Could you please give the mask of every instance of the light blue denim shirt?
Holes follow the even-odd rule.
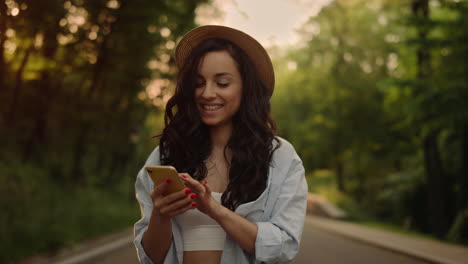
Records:
[[[225,264],[238,263],[288,263],[298,254],[305,219],[307,198],[307,185],[304,168],[301,160],[290,143],[281,138],[277,137],[282,144],[274,153],[269,171],[267,187],[257,200],[240,205],[234,212],[257,224],[258,230],[255,245],[255,256],[247,253],[234,241],[227,235],[222,255],[221,263]],[[144,264],[153,263],[146,254],[141,243],[142,237],[147,228],[153,207],[153,203],[150,194],[153,188],[153,182],[142,168],[138,174],[135,186],[137,199],[140,205],[142,218],[134,226],[134,241],[140,262]],[[182,238],[177,220],[173,217],[172,224],[173,240],[164,262],[166,264],[172,264],[183,263],[183,247]],[[144,166],[161,164],[158,146],[150,155]]]

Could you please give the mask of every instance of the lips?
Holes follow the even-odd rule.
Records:
[[[224,106],[221,104],[201,104],[202,109],[209,111],[214,111],[219,109]]]

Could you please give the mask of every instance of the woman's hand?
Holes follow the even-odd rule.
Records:
[[[170,218],[176,216],[185,212],[190,209],[194,208],[197,205],[192,201],[198,195],[194,193],[193,194],[190,188],[186,188],[180,191],[165,195],[165,193],[171,183],[171,179],[167,178],[166,181],[159,185],[154,188],[151,194],[151,197],[153,201],[153,213],[157,214],[160,218]]]
[[[187,187],[188,187],[197,195],[195,199],[196,207],[202,212],[210,216],[212,216],[219,210],[220,204],[212,197],[210,188],[206,181],[200,182],[192,178],[189,174],[185,173],[180,173],[179,175]]]
[[[220,204],[212,196],[210,187],[205,180],[202,184],[185,173],[178,174],[183,181],[197,196],[195,200],[197,204],[197,208],[202,212],[206,214],[219,223],[220,225],[232,239],[238,243],[242,249],[255,256],[255,245],[258,229],[257,224],[250,221]]]
[[[193,199],[197,196],[188,188],[166,195],[167,190],[171,183],[171,179],[166,179],[166,181],[157,186],[154,187],[150,195],[153,202],[153,208],[146,231],[144,233],[141,242],[145,252],[149,256],[153,263],[162,263],[164,260],[171,245],[172,237],[172,226],[171,219],[172,217],[183,213],[192,208]]]

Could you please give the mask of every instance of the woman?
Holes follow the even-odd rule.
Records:
[[[302,163],[291,144],[275,135],[275,125],[270,116],[270,99],[274,86],[274,72],[269,56],[258,42],[243,32],[223,26],[202,26],[193,30],[183,37],[176,48],[175,57],[179,69],[175,94],[167,103],[164,129],[160,139],[160,145],[150,155],[145,165],[170,165],[176,168],[187,189],[164,196],[164,190],[171,184],[169,180],[156,187],[142,168],[136,181],[136,195],[142,210],[142,217],[135,225],[135,244],[141,263],[279,263],[290,262],[298,252],[305,217],[307,189]]]

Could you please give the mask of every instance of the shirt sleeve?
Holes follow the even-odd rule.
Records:
[[[146,253],[142,245],[142,239],[143,235],[147,229],[150,218],[153,208],[153,202],[151,198],[150,194],[153,188],[153,183],[145,172],[144,167],[139,171],[135,184],[135,188],[136,198],[139,204],[141,212],[141,218],[135,223],[134,228],[134,244],[136,248],[138,257],[141,264],[153,264],[152,260],[149,257]],[[159,152],[158,146],[150,155],[146,161],[144,166],[151,165],[160,165]]]
[[[258,230],[255,245],[255,257],[257,261],[269,263],[287,263],[293,260],[300,248],[300,242],[304,225],[306,211],[308,190],[305,178],[305,171],[299,156],[294,152],[294,157],[279,190],[279,195],[273,208],[270,220],[263,222],[257,222]]]

